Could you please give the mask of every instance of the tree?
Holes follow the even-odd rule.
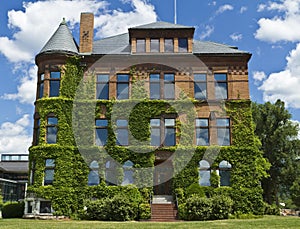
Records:
[[[267,203],[272,204],[274,203],[279,204],[279,197],[280,193],[284,193],[291,197],[291,192],[296,193],[296,190],[291,190],[294,183],[300,175],[298,167],[297,158],[299,154],[300,148],[299,140],[297,139],[298,131],[298,125],[291,121],[291,115],[285,108],[285,103],[278,99],[274,105],[269,102],[262,104],[253,103],[252,105],[253,119],[256,125],[255,133],[259,138],[261,142],[261,149],[264,153],[264,157],[268,159],[271,164],[270,170],[268,171],[269,177],[262,180],[262,187],[264,191],[264,199]]]

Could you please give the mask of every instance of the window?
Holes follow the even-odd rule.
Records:
[[[159,146],[162,144],[165,146],[172,146],[176,145],[176,134],[175,123],[175,119],[171,118],[167,118],[162,120],[160,119],[150,119],[150,124],[151,140],[150,142],[151,146]],[[161,136],[164,136],[164,139],[161,139]]]
[[[173,39],[165,39],[164,42],[164,51],[167,53],[173,53],[174,51],[174,44]]]
[[[216,73],[215,75],[214,73],[215,85],[215,98],[219,100],[223,100],[228,98],[227,83],[227,74],[223,73]]]
[[[55,117],[48,117],[47,119],[46,136],[46,142],[49,144],[55,144],[57,141],[57,137],[58,127],[57,129],[58,119]]]
[[[133,184],[134,182],[133,173],[134,175],[133,169],[133,165],[135,164],[129,160],[125,162],[123,166],[124,176],[122,184],[123,185]]]
[[[188,50],[188,43],[187,38],[179,38],[178,41],[178,51],[181,52],[187,52]]]
[[[128,99],[129,97],[129,75],[127,74],[120,74],[118,75],[117,76],[117,99],[121,100],[124,99]]]
[[[199,163],[199,184],[202,186],[210,186],[210,176],[211,172],[210,170],[210,166],[209,162],[208,162],[205,160],[201,160]]]
[[[52,71],[54,72],[50,72],[50,90],[49,97],[55,97],[59,96],[60,83],[60,79],[61,75],[60,72],[56,71]]]
[[[35,170],[36,168],[34,167],[36,167],[35,162],[36,161],[32,161],[31,163],[30,178],[30,184],[33,185],[34,183],[34,178]]]
[[[165,130],[164,129],[165,134],[164,145],[167,146],[174,146],[176,143],[176,138],[175,123],[175,119],[166,119],[164,120]]]
[[[105,167],[106,169],[105,173],[105,177],[107,185],[116,185],[118,184],[117,179],[117,166],[115,162],[110,160],[106,162]]]
[[[202,99],[206,99],[207,97],[207,87],[206,78],[206,74],[194,74],[194,95],[195,99],[201,100]]]
[[[49,185],[53,184],[54,176],[55,160],[53,159],[46,159],[45,162],[45,168],[44,181],[44,185]]]
[[[39,84],[39,89],[38,98],[42,98],[44,93],[44,73],[42,73],[41,75],[40,73]]]
[[[223,146],[229,146],[230,144],[230,119],[228,118],[219,118],[215,121],[217,121],[217,135],[218,145]]]
[[[126,120],[118,120],[116,121],[117,129],[116,133],[117,141],[117,145],[126,146],[128,145],[128,121]]]
[[[151,52],[159,52],[160,50],[160,40],[158,39],[151,39],[150,42],[150,48]]]
[[[146,51],[145,39],[137,39],[136,42],[136,49],[137,53],[145,53]]]
[[[107,130],[108,124],[108,120],[102,119],[96,119],[95,123],[96,127],[95,132],[95,144],[98,146],[102,146],[106,145],[108,134],[108,128]]]
[[[97,75],[96,92],[96,99],[101,99],[105,100],[109,99],[109,75],[105,74],[99,74],[101,75]]]
[[[40,209],[39,213],[49,213],[53,212],[51,210],[51,202],[49,201],[40,201]]]
[[[175,97],[175,78],[174,74],[165,74],[164,77],[164,98],[167,99],[174,99]]]
[[[160,99],[160,74],[150,74],[150,99]]]
[[[201,146],[205,146],[209,145],[209,123],[208,119],[204,119],[200,118],[198,119],[196,119],[196,145]]]
[[[99,183],[99,166],[97,162],[98,161],[92,161],[90,164],[89,168],[90,170],[88,177],[88,185],[91,186],[98,185]]]
[[[151,119],[150,122],[151,142],[151,146],[158,146],[161,144],[160,125],[161,127],[160,120],[161,119]]]
[[[36,121],[35,130],[35,137],[34,141],[35,145],[38,145],[39,144],[40,130],[40,119],[39,117]]]
[[[230,186],[230,172],[232,168],[232,165],[227,161],[224,160],[220,162],[219,167],[220,183],[221,186]]]

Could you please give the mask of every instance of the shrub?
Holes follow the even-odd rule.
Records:
[[[146,219],[150,219],[151,217],[151,209],[150,204],[140,204],[139,207],[139,217],[137,218],[145,220]]]
[[[220,177],[214,169],[211,173],[210,179],[211,187],[216,188],[218,188],[220,185]]]
[[[205,197],[205,193],[203,189],[198,183],[193,183],[195,184],[191,184],[186,190],[186,194],[188,198],[189,197],[193,195],[197,195],[199,197]]]
[[[2,210],[2,217],[5,218],[22,218],[22,217],[24,213],[24,202],[14,202],[12,203],[8,202],[4,204]]]
[[[231,214],[233,202],[231,198],[226,196],[215,196],[211,199],[212,201],[212,206],[213,206],[211,219],[228,219],[229,217],[230,212]]]
[[[185,215],[187,220],[207,220],[211,219],[212,209],[212,203],[211,199],[203,197],[197,195],[193,195],[187,199],[185,205]]]
[[[267,203],[265,203],[265,207],[264,214],[267,215],[280,215],[280,209],[277,205],[273,204],[271,205]]]

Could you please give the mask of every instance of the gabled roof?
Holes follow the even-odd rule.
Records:
[[[78,46],[75,41],[65,21],[65,18],[61,23],[58,28],[42,49],[39,54],[46,53],[69,53],[78,54]]]
[[[174,24],[162,21],[157,21],[152,23],[143,25],[130,28],[131,29],[194,29],[194,27],[187,26],[176,24]]]

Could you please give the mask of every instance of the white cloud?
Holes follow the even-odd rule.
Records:
[[[200,37],[201,41],[202,40],[208,37],[213,33],[214,29],[214,27],[212,26],[206,25],[205,28],[205,30],[201,32]]]
[[[17,153],[19,154],[24,153],[28,153],[28,149],[31,144],[32,138],[31,136],[26,129],[30,126],[30,119],[28,114],[25,114],[25,115],[14,123],[10,122],[6,122],[1,124],[0,129],[0,153]]]
[[[153,22],[157,20],[157,16],[155,12],[154,6],[148,3],[144,0],[133,0],[129,1],[124,2],[130,2],[133,10],[129,12],[124,12],[121,10],[113,10],[111,13],[105,14],[95,18],[95,26],[98,31],[96,33],[96,37],[100,38],[101,37],[105,37],[123,33],[127,32],[129,27],[132,27]]]
[[[259,5],[258,11],[268,10],[269,11],[276,11],[281,12],[282,16],[276,16],[272,18],[262,18],[258,20],[259,29],[256,31],[255,36],[257,39],[271,42],[286,41],[290,41],[294,42],[300,40],[300,30],[294,28],[299,28],[300,24],[300,0],[284,0],[279,3],[270,2],[266,5]]]
[[[300,141],[300,128],[299,130],[300,126],[300,121],[296,120],[291,120],[292,123],[298,126],[298,135],[297,137]]]
[[[230,35],[230,37],[233,41],[237,41],[241,40],[243,36],[241,35],[243,34],[234,33]]]
[[[263,91],[263,97],[265,101],[269,101],[274,102],[278,99],[284,100],[287,106],[296,108],[300,108],[300,95],[299,91],[300,85],[300,42],[295,49],[291,51],[289,55],[286,59],[287,59],[287,65],[285,70],[275,73],[270,74],[268,78],[264,80],[262,86],[258,88]]]
[[[36,96],[37,75],[36,73],[37,71],[37,66],[31,66],[29,70],[27,72],[23,70],[23,75],[20,80],[20,83],[17,88],[17,93],[9,94],[7,93],[0,97],[3,99],[10,100],[17,100],[21,102],[21,103],[30,104],[34,105],[33,104],[35,100]]]
[[[220,6],[216,12],[216,14],[220,14],[226,11],[229,11],[234,9],[235,8],[231,5],[227,4]]]
[[[253,74],[253,78],[256,82],[260,82],[264,80],[264,78],[265,80],[267,76],[266,75],[263,71],[254,71]]]
[[[245,6],[242,6],[240,9],[240,14],[243,14],[244,12],[248,10],[249,9]]]

